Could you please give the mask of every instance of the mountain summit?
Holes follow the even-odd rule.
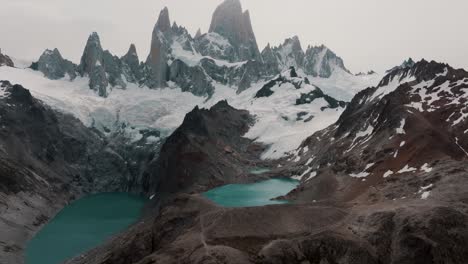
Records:
[[[239,0],[225,0],[222,4],[217,7],[213,15],[210,27],[209,32],[215,32],[229,40],[236,50],[239,61],[250,60],[261,60],[261,57],[253,30],[251,23],[250,15],[248,10],[243,12],[241,4]]]
[[[301,73],[314,77],[329,78],[337,71],[338,78],[345,79],[337,88],[335,84],[325,85],[349,95],[349,85],[362,82],[354,76],[350,75],[341,58],[325,46],[309,47],[304,51],[297,36],[285,40],[283,44],[277,47],[268,46],[260,53],[252,26],[249,11],[243,10],[240,0],[226,0],[218,6],[213,14],[209,31],[203,35],[199,29],[193,37],[187,29],[170,20],[169,10],[166,6],[160,11],[152,33],[150,51],[145,62],[140,62],[133,44],[124,56],[120,58],[103,49],[99,36],[94,32],[89,36],[79,66],[64,59],[56,52],[46,51],[38,62],[32,68],[43,72],[46,77],[52,79],[60,79],[66,76],[73,80],[77,75],[89,77],[89,87],[104,98],[115,88],[125,89],[131,83],[153,89],[167,88],[171,83],[185,92],[190,92],[198,96],[211,97],[218,85],[225,85],[234,88],[239,94],[257,83],[271,78],[293,67]],[[334,95],[346,101],[350,96]],[[321,79],[320,87],[324,86]]]

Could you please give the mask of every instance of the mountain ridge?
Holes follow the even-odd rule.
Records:
[[[198,30],[194,37],[183,27],[171,22],[168,7],[163,8],[160,12],[152,33],[150,53],[144,62],[128,61],[127,54],[119,58],[102,48],[98,34],[94,32],[89,37],[79,65],[72,64],[55,53],[44,52],[33,68],[42,72],[47,78],[56,79],[64,76],[63,71],[74,81],[75,75],[90,77],[89,87],[103,97],[107,97],[113,89],[125,89],[128,83],[134,83],[154,89],[168,87],[171,82],[198,96],[211,97],[218,84],[231,86],[240,93],[256,83],[274,76],[291,67],[295,67],[314,77],[329,78],[337,68],[351,74],[345,67],[342,59],[323,45],[315,47],[309,46],[305,52],[301,49],[298,37],[287,39],[282,46],[270,48],[269,44],[261,53],[259,50],[248,10],[243,11],[239,0],[225,0],[215,10],[208,33],[202,34]],[[291,41],[298,44],[290,50],[284,47]],[[52,71],[44,65],[53,64],[57,69]]]

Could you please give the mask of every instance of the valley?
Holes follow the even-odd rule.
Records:
[[[406,60],[383,73],[373,72],[354,74],[346,67],[345,61],[325,45],[309,45],[304,49],[298,36],[292,36],[277,46],[268,44],[263,50],[259,49],[249,11],[243,9],[240,0],[224,0],[214,11],[208,32],[199,31],[193,35],[185,28],[170,19],[168,7],[161,9],[151,36],[150,51],[145,61],[141,60],[133,43],[121,58],[104,49],[98,32],[90,32],[79,63],[68,60],[54,46],[46,50],[33,62],[27,63],[0,53],[0,264],[164,264],[168,263],[253,264],[426,264],[431,263],[464,264],[468,258],[468,116],[468,72],[434,60]]]

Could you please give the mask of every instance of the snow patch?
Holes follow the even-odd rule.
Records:
[[[348,175],[355,178],[363,178],[367,177],[370,173],[365,172],[361,172],[356,174],[353,173]]]
[[[431,192],[429,191],[425,191],[427,192],[423,192],[421,195],[421,199],[425,200],[429,198],[427,197],[429,197]]]
[[[400,123],[400,127],[396,129],[396,133],[399,134],[406,134],[405,129],[404,131],[405,122],[406,124],[406,119],[402,119],[402,121]]]
[[[420,169],[420,170],[425,172],[428,173],[432,171],[434,169],[428,166],[430,165],[427,163],[425,163]]]
[[[399,174],[409,172],[413,172],[417,171],[417,169],[412,167],[411,167],[407,164],[406,166],[399,171],[398,172]]]
[[[390,170],[388,170],[388,171],[384,173],[383,177],[386,178],[392,175],[393,173],[394,175],[394,172]]]

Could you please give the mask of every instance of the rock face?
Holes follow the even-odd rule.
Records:
[[[89,84],[90,88],[98,92],[99,96],[107,97],[108,93],[107,88],[109,84],[109,81],[106,76],[106,72],[103,63],[104,59],[103,52],[98,34],[94,32],[89,37],[84,51],[81,60],[78,70],[81,76],[89,76],[90,80]]]
[[[2,54],[1,49],[0,50],[0,66],[3,66],[14,67],[14,64],[10,57],[6,56],[8,55]]]
[[[171,37],[171,27],[169,17],[169,12],[167,7],[161,11],[157,22],[153,30],[152,36],[151,43],[150,53],[146,61],[149,73],[146,83],[149,87],[154,88],[159,88],[167,86],[168,74],[169,73],[168,66],[168,59],[170,44],[169,42]]]
[[[175,60],[170,67],[170,74],[169,78],[176,83],[181,87],[182,91],[186,92],[190,92],[195,95],[200,96],[210,96],[214,93],[214,89],[211,78],[207,76],[203,68],[199,66],[191,67],[188,66],[183,62],[179,60]]]
[[[299,39],[296,35],[292,38],[286,39],[283,44],[276,48],[275,49],[275,56],[279,66],[279,70],[286,69],[290,67],[294,67],[298,69],[304,65],[304,59],[305,55],[300,43]]]
[[[305,53],[304,63],[303,67],[305,72],[310,75],[325,78],[329,78],[332,74],[335,69],[340,69],[350,73],[345,67],[342,59],[333,52],[323,45],[316,47],[308,47]]]
[[[247,148],[253,143],[242,136],[253,122],[253,118],[245,111],[235,109],[228,105],[226,101],[221,101],[208,110],[196,108],[191,112],[187,114],[182,125],[167,139],[162,148],[158,159],[150,164],[145,174],[144,188],[146,193],[162,196],[181,191],[186,192],[200,192],[227,183],[249,181],[248,172],[249,164],[258,160],[259,149],[255,150]],[[230,152],[225,151],[230,148]]]
[[[143,75],[143,69],[141,68],[145,67],[140,63],[136,48],[134,44],[131,44],[131,45],[127,53],[121,59],[123,66],[123,72],[125,77],[128,82],[137,83],[139,83],[144,76]]]
[[[411,58],[406,59],[408,60],[403,61],[402,65],[396,66],[386,72],[387,73],[389,73],[399,69],[403,69],[413,67],[415,64],[414,60]]]
[[[82,56],[80,65],[78,67],[78,71],[81,76],[88,76],[90,80],[89,84],[90,88],[98,92],[99,96],[106,97],[109,93],[109,88],[114,88],[125,89],[127,86],[127,82],[138,83],[143,77],[144,68],[139,62],[138,56],[136,52],[136,48],[132,43],[127,54],[120,58],[112,54],[107,50],[103,50],[98,33],[92,33],[89,38]]]
[[[209,32],[214,32],[228,39],[230,43],[234,48],[236,57],[232,58],[230,62],[250,60],[256,60],[261,61],[261,57],[251,23],[249,11],[247,10],[243,13],[241,4],[239,0],[226,0],[217,7],[213,15],[210,27]]]
[[[323,45],[322,46],[314,47],[309,46],[305,52],[302,48],[299,38],[296,36],[285,40],[284,43],[277,47],[272,47],[268,44],[266,48],[262,51],[262,55],[266,68],[269,74],[276,74],[289,68],[290,67],[294,67],[301,70],[308,75],[316,77],[329,78],[335,70],[341,70],[349,73],[349,72],[344,65],[343,60],[333,52]]]
[[[43,73],[45,77],[54,80],[61,79],[66,77],[70,80],[76,79],[77,73],[77,65],[73,64],[72,62],[67,60],[63,58],[58,49],[52,50],[46,50],[41,56],[37,62],[33,64],[31,68],[39,71]]]

